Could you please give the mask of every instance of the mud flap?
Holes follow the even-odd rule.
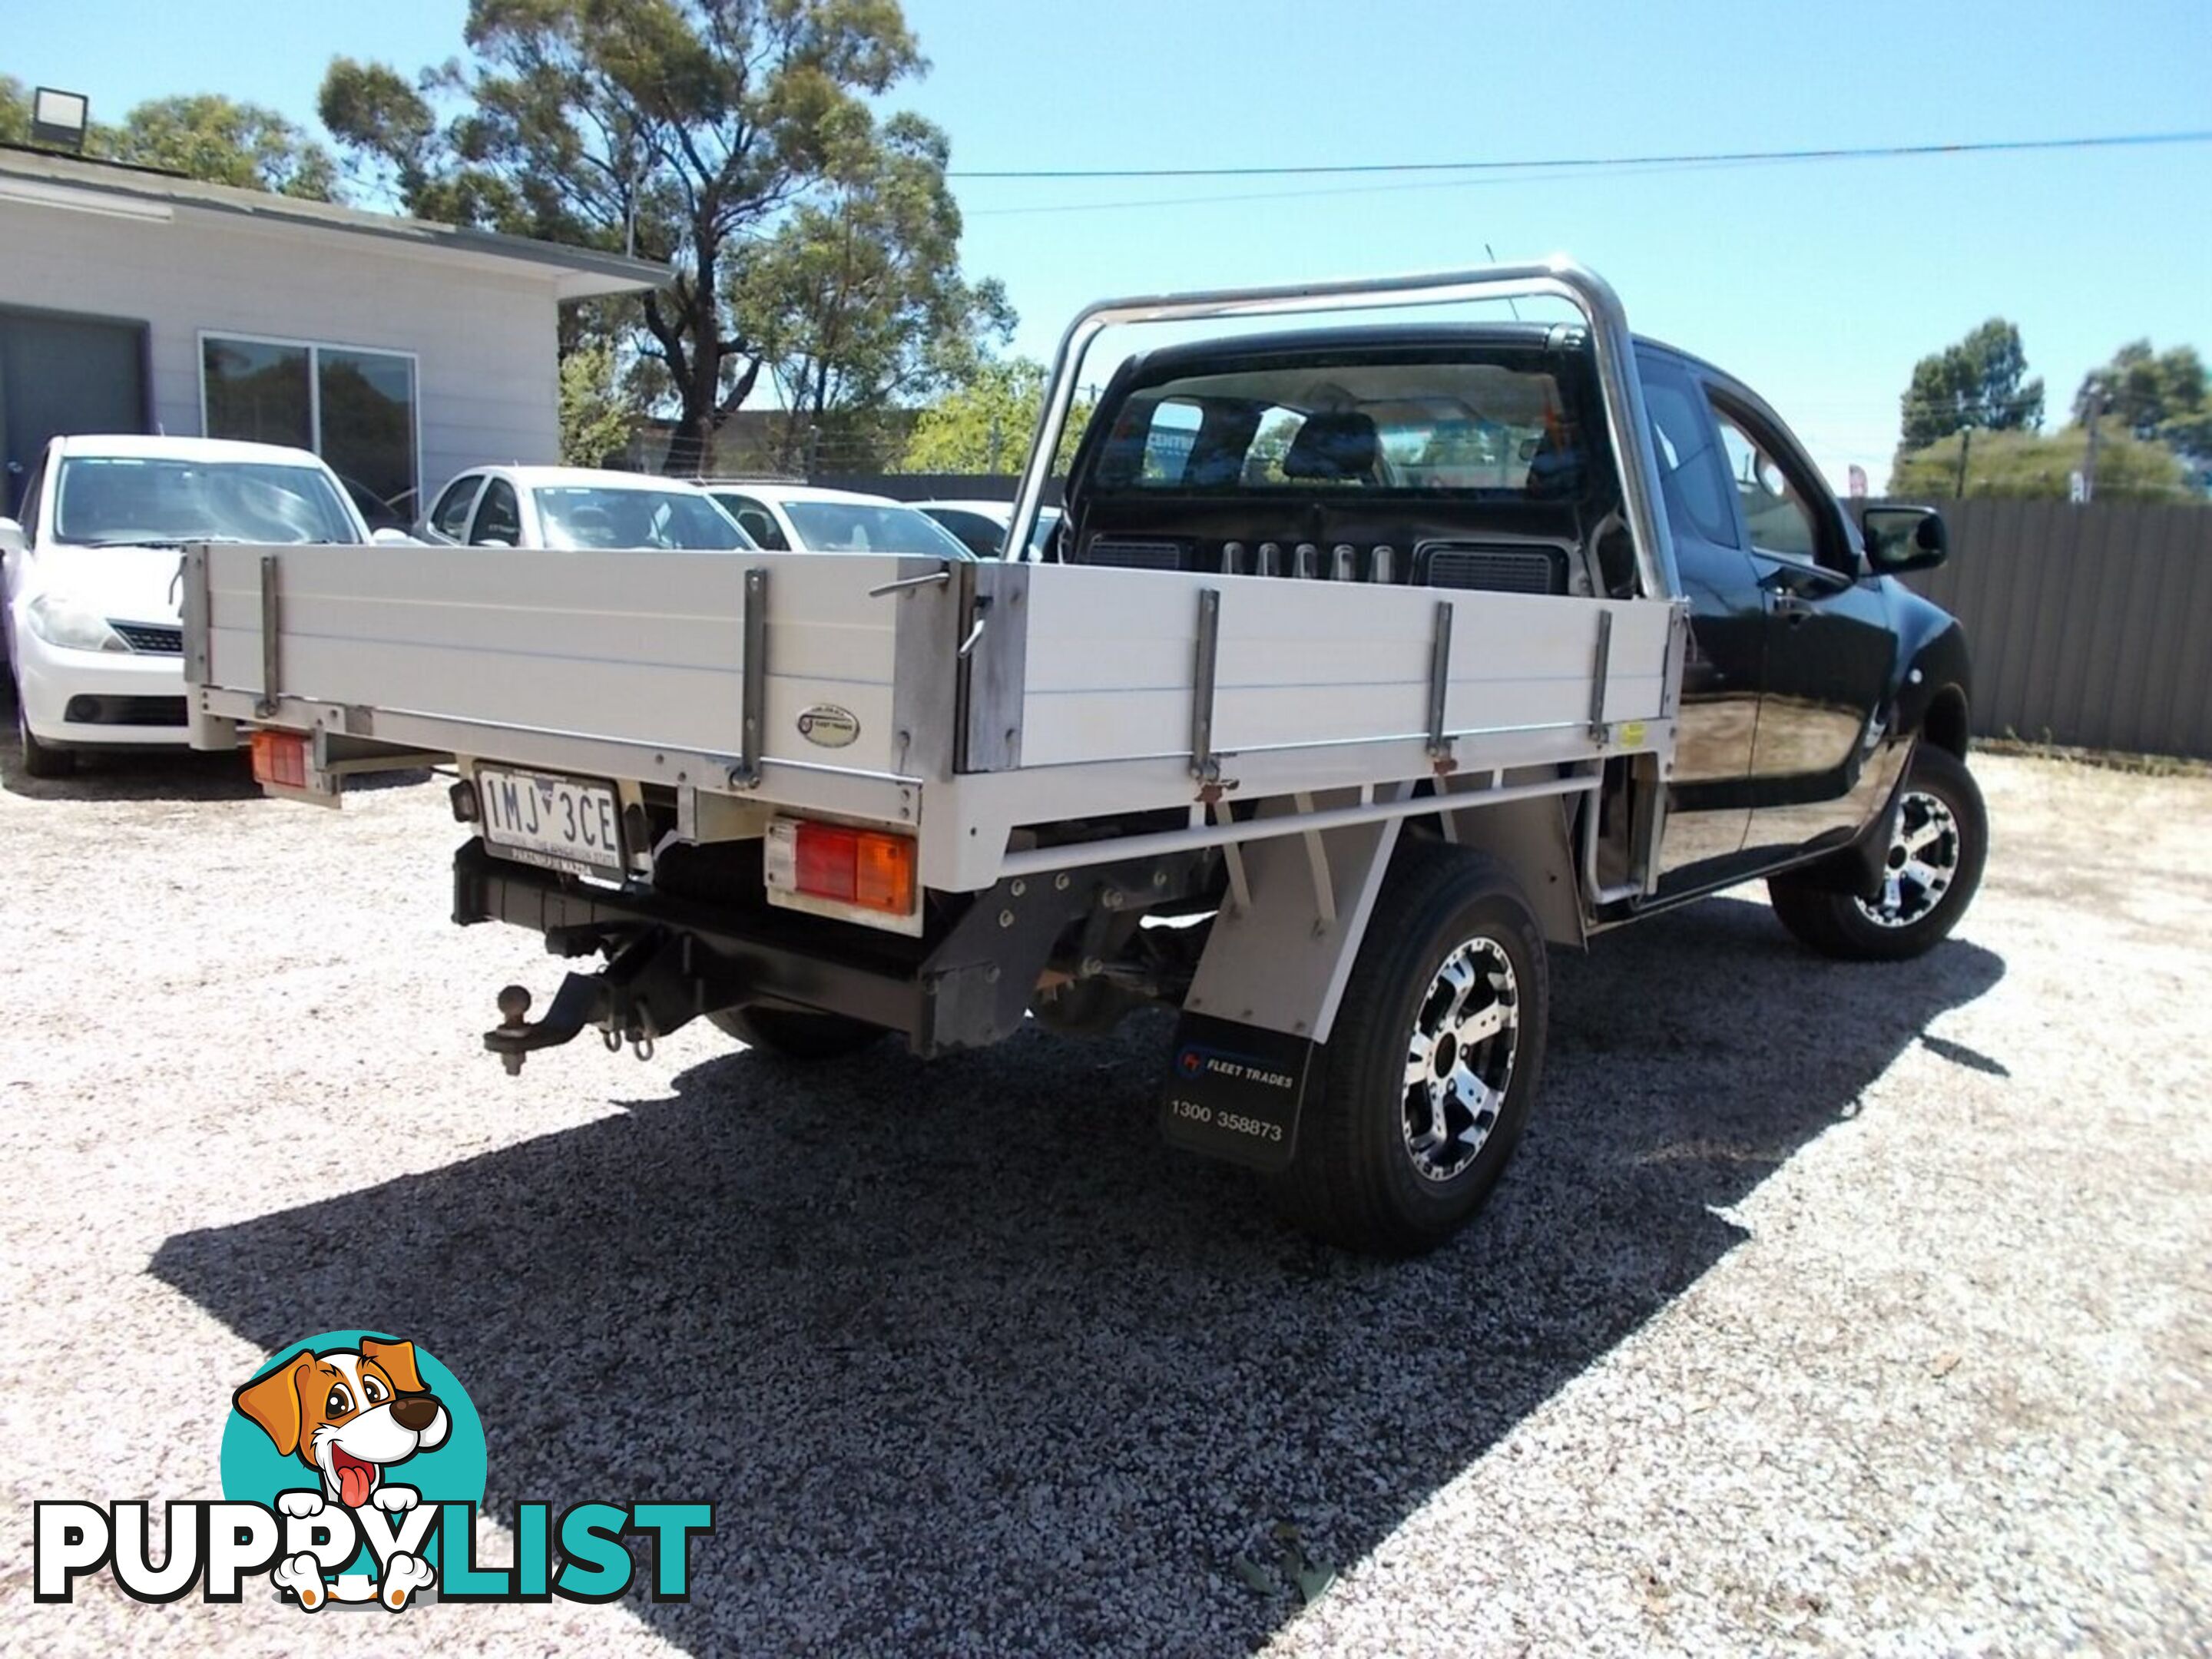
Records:
[[[1169,1078],[1163,1093],[1162,1130],[1168,1142],[1184,1150],[1246,1165],[1267,1173],[1288,1168],[1295,1151],[1302,1103],[1322,1048],[1308,1038],[1186,1011],[1178,1025]]]

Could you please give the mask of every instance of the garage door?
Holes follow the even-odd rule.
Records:
[[[143,433],[149,429],[145,376],[146,325],[106,319],[0,308],[0,453],[5,457],[4,510],[13,515],[31,469],[52,435],[79,433]]]

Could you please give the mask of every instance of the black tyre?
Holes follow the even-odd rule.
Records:
[[[882,1028],[835,1014],[761,1006],[752,1006],[712,1012],[705,1018],[720,1030],[754,1048],[781,1059],[803,1062],[822,1062],[847,1057],[877,1044],[885,1034]]]
[[[34,736],[28,726],[21,686],[15,687],[21,769],[26,775],[38,779],[55,779],[71,775],[76,770],[76,757],[73,751],[44,744]]]
[[[1982,878],[1988,850],[1988,815],[1978,787],[1963,762],[1948,751],[1923,742],[1916,751],[1893,824],[1882,890],[1873,900],[1822,886],[1810,872],[1790,872],[1770,879],[1769,890],[1775,915],[1797,939],[1821,954],[1849,961],[1897,961],[1920,956],[1948,936],[1969,906]]]
[[[1402,845],[1372,914],[1328,1043],[1317,1097],[1307,1098],[1291,1168],[1273,1183],[1279,1209],[1302,1228],[1352,1249],[1389,1255],[1418,1254],[1444,1242],[1480,1208],[1516,1146],[1539,1083],[1548,1018],[1548,972],[1543,936],[1516,881],[1494,860],[1448,844],[1421,841]]]

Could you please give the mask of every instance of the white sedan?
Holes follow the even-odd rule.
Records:
[[[417,526],[417,538],[427,543],[556,550],[640,549],[735,550],[757,545],[730,514],[690,483],[647,474],[550,466],[494,465],[471,469],[453,478]]]
[[[779,550],[913,554],[970,562],[975,556],[957,538],[917,509],[887,497],[826,488],[781,483],[708,480],[699,486],[738,520],[763,548]]]
[[[5,629],[25,773],[40,778],[69,774],[81,749],[184,745],[188,743],[179,611],[181,549],[195,542],[359,544],[404,538],[386,531],[373,537],[335,474],[313,453],[274,446],[180,437],[73,435],[53,438],[27,483],[19,519],[0,519],[0,574],[4,574]]]

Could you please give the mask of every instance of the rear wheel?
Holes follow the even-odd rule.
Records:
[[[1965,763],[1946,750],[1924,743],[1917,750],[1897,807],[1884,857],[1881,885],[1871,898],[1823,887],[1808,872],[1789,872],[1769,880],[1770,895],[1777,916],[1800,941],[1820,953],[1850,961],[1903,960],[1923,954],[1948,935],[1972,901],[1985,866],[1988,830],[1986,810],[1978,787]]]
[[[782,1059],[805,1062],[820,1062],[847,1057],[877,1044],[885,1034],[882,1028],[839,1015],[755,1006],[713,1012],[706,1017],[711,1024],[749,1047]]]
[[[29,727],[22,690],[19,684],[14,688],[19,736],[21,769],[26,775],[40,779],[60,778],[73,775],[77,759],[73,751],[45,744],[36,738]]]
[[[1419,841],[1402,847],[1370,920],[1328,1047],[1318,1096],[1306,1102],[1291,1168],[1275,1182],[1278,1206],[1299,1226],[1351,1249],[1384,1254],[1417,1254],[1444,1242],[1480,1208],[1518,1143],[1539,1079],[1548,1017],[1548,969],[1541,933],[1514,878],[1495,861],[1449,845]]]

